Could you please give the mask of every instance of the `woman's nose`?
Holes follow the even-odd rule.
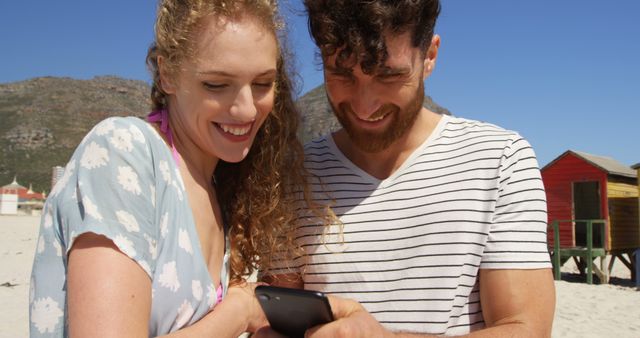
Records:
[[[230,115],[234,118],[240,122],[246,122],[253,121],[257,115],[257,111],[253,97],[251,86],[247,85],[242,87],[238,92],[230,109]]]

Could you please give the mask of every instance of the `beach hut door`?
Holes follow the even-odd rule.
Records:
[[[601,219],[600,204],[600,196],[599,181],[590,181],[588,182],[573,182],[573,199],[574,219],[580,220],[595,219]],[[575,245],[586,247],[586,222],[576,222],[574,229],[575,233]],[[598,226],[594,226],[592,231],[593,233],[593,247],[600,247],[602,242],[602,236],[601,231]]]

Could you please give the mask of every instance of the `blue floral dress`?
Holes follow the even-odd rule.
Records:
[[[106,119],[95,126],[78,147],[67,165],[63,176],[53,189],[44,207],[32,273],[30,296],[30,337],[67,337],[66,272],[69,251],[78,235],[92,233],[103,235],[112,240],[121,251],[136,262],[148,275],[152,283],[152,302],[148,335],[155,336],[172,332],[196,322],[211,310],[219,300],[219,293],[224,294],[228,285],[229,251],[228,238],[221,273],[221,286],[215,287],[202,254],[193,216],[178,167],[169,148],[155,129],[143,120],[133,117]]]

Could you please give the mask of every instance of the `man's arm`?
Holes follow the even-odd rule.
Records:
[[[555,287],[552,276],[551,269],[521,270],[502,270],[480,269],[480,293],[483,315],[487,329],[478,332],[471,337],[499,337],[506,336],[529,337],[550,337],[555,307]]]
[[[464,336],[471,338],[494,337],[550,337],[555,306],[555,289],[550,268],[535,270],[480,270],[480,293],[484,319],[487,327]],[[434,337],[434,336],[406,333],[394,333],[385,329],[358,303],[354,301],[335,297],[329,297],[336,321],[310,330],[307,336],[312,338],[333,337]]]
[[[524,270],[520,269],[481,269],[479,275],[480,292],[481,302],[486,328],[473,332],[466,336],[471,338],[494,337],[550,337],[555,307],[555,289],[551,269]],[[310,330],[308,336],[314,338],[329,337],[431,337],[434,336],[406,333],[394,333],[387,330],[356,301],[330,296],[330,302],[336,321]],[[303,288],[303,282],[298,274],[284,274],[286,275],[265,276],[264,280],[277,286],[297,288]],[[278,334],[261,332],[268,337],[276,337]]]

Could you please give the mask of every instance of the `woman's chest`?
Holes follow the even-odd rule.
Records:
[[[152,280],[152,305],[150,325],[150,333],[163,334],[174,331],[188,324],[192,324],[211,310],[218,300],[217,289],[225,276],[223,257],[224,253],[224,233],[221,226],[217,227],[216,212],[208,200],[202,202],[202,196],[188,194],[190,190],[186,189],[185,198],[181,199],[172,194],[166,194],[161,198],[158,206],[161,211],[158,217],[159,233],[155,246],[155,267]]]

